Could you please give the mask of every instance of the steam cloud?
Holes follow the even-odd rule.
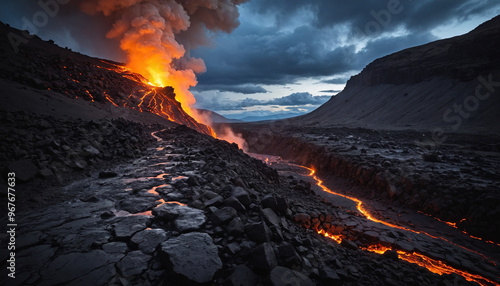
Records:
[[[107,32],[106,37],[110,39],[119,39],[121,49],[127,53],[127,65],[134,71],[141,74],[153,84],[159,86],[174,86],[178,101],[182,103],[185,110],[199,121],[205,121],[190,108],[195,102],[195,98],[188,89],[197,84],[196,74],[204,72],[206,68],[202,59],[190,57],[190,49],[209,44],[208,31],[216,32],[221,31],[229,33],[239,26],[237,5],[249,0],[100,0],[80,0],[78,4],[80,9],[87,14],[111,18],[113,23]]]

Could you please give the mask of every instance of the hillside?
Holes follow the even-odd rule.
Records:
[[[379,128],[402,128],[425,129],[437,126],[445,131],[499,131],[500,127],[497,123],[500,118],[500,101],[498,85],[500,77],[500,51],[497,44],[500,40],[500,16],[497,16],[467,34],[404,50],[378,59],[366,66],[361,73],[351,78],[343,91],[313,112],[291,121],[293,122],[324,126],[328,125]]]
[[[44,41],[36,36],[32,36],[27,43],[21,42],[17,47],[17,51],[9,41],[5,40],[0,43],[0,84],[2,88],[2,107],[8,110],[23,110],[30,113],[57,115],[62,114],[67,117],[82,118],[87,118],[89,113],[94,114],[89,118],[95,118],[94,113],[101,114],[97,117],[123,117],[145,123],[145,117],[148,121],[162,123],[173,122],[185,125],[205,134],[210,134],[210,128],[199,123],[186,113],[179,102],[175,98],[174,90],[170,87],[155,87],[149,84],[147,80],[140,75],[132,72],[123,65],[107,60],[89,57],[58,46],[51,41]],[[15,37],[24,38],[24,33],[0,22],[0,33],[4,39]],[[41,100],[40,94],[45,95]]]

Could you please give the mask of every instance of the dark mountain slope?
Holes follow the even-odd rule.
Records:
[[[183,110],[181,105],[175,98],[175,94],[172,88],[168,87],[159,88],[149,85],[146,79],[140,75],[132,72],[121,64],[106,60],[86,56],[58,46],[51,41],[44,41],[33,35],[27,42],[22,42],[18,45],[12,45],[10,39],[24,39],[23,32],[4,24],[0,23],[0,35],[4,40],[0,42],[0,74],[2,90],[3,106],[25,104],[33,109],[24,109],[29,112],[41,113],[40,108],[29,102],[38,99],[39,95],[55,97],[72,105],[76,105],[66,99],[83,99],[89,103],[89,112],[94,112],[98,109],[107,109],[111,113],[121,113],[124,117],[130,113],[151,113],[173,122],[185,125],[206,134],[210,134],[210,128],[197,122]],[[30,92],[32,97],[23,93],[7,94],[6,90],[11,90],[17,85],[35,88],[34,92]],[[53,109],[55,113],[61,111]],[[143,117],[152,117],[150,114]]]
[[[404,50],[378,59],[371,63],[359,74],[351,78],[343,91],[316,110],[294,121],[316,125],[332,125],[363,126],[373,128],[409,127],[419,129],[427,129],[433,127],[440,127],[447,131],[474,131],[479,129],[485,131],[500,131],[500,117],[500,52],[498,48],[500,41],[500,16],[497,16],[467,34]]]

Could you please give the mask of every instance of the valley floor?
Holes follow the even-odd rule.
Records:
[[[24,183],[17,186],[21,208],[16,211],[17,228],[16,241],[16,279],[7,278],[7,268],[1,272],[1,285],[149,285],[190,285],[194,283],[209,283],[215,285],[402,285],[464,285],[468,283],[461,275],[438,275],[414,264],[397,259],[398,253],[390,250],[383,255],[360,249],[383,241],[398,250],[419,249],[438,260],[442,254],[454,267],[482,277],[481,283],[488,286],[498,279],[500,271],[487,257],[419,235],[392,229],[365,219],[350,202],[327,196],[303,167],[283,163],[276,171],[260,161],[245,154],[235,146],[198,133],[184,127],[174,127],[151,135],[158,140],[138,157],[105,172],[101,171],[62,187],[60,191],[70,195],[61,201],[36,205],[29,209],[22,209],[22,203],[29,200],[29,192],[45,192],[50,195],[51,189],[23,189]],[[343,237],[342,244],[317,233],[321,229]],[[1,237],[4,246],[8,239],[5,233]],[[2,248],[2,260],[9,255]]]

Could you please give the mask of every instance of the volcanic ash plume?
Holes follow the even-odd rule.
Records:
[[[189,50],[198,46],[210,44],[207,31],[223,31],[228,33],[235,29],[239,24],[238,20],[239,14],[237,6],[248,0],[85,0],[81,0],[79,4],[81,9],[86,13],[93,15],[100,14],[113,19],[114,23],[107,33],[107,38],[120,39],[120,48],[126,52],[128,57],[127,64],[133,71],[142,75],[149,80],[151,85],[160,86],[172,86],[175,90],[177,100],[181,102],[187,113],[204,123],[202,118],[191,107],[195,102],[194,97],[188,89],[197,84],[196,73],[204,72],[206,68],[202,59],[190,57]]]

